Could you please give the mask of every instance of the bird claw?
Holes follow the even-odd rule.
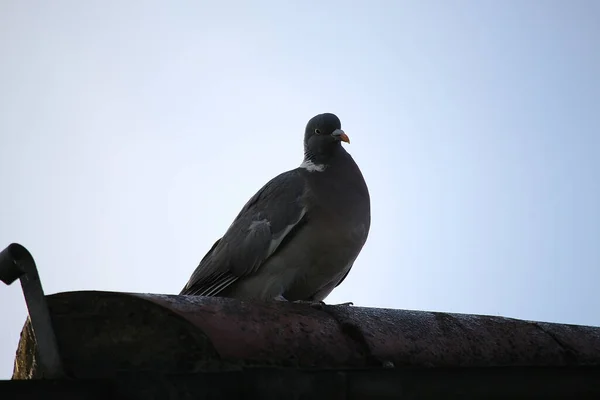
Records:
[[[335,304],[335,306],[352,306],[354,305],[353,302],[344,302],[346,303]]]
[[[300,304],[306,304],[314,308],[321,309],[328,304],[322,301],[310,301],[298,300],[293,302],[293,303]],[[329,304],[332,306],[353,306],[353,302],[344,302],[346,303],[334,304]]]
[[[304,304],[314,308],[321,309],[326,305],[328,305],[326,303],[322,301],[302,300],[294,300],[296,301],[291,301],[292,302],[290,303],[299,304]],[[289,300],[284,297],[284,296],[280,294],[272,299],[275,301],[291,302]],[[343,303],[337,304],[332,304],[332,306],[354,306],[353,302],[347,302]]]
[[[311,307],[318,309],[322,309],[324,305],[327,305],[324,302],[320,301],[313,301],[307,300],[309,301],[303,300],[297,300],[292,302],[292,303],[297,304],[305,304]]]

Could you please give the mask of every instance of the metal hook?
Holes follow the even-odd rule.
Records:
[[[0,253],[0,280],[10,286],[16,279],[20,280],[36,342],[39,356],[38,362],[43,372],[43,378],[59,378],[65,376],[63,367],[46,300],[35,262],[29,251],[20,244],[12,243]]]

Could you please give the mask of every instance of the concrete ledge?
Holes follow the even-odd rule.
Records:
[[[282,303],[251,303],[222,298],[84,291],[54,294],[47,298],[59,348],[67,374],[75,379],[113,377],[123,372],[151,372],[157,374],[185,374],[202,372],[235,371],[248,367],[272,367],[346,369],[373,368],[380,371],[391,369],[439,368],[600,367],[600,328],[532,322],[497,317],[328,305],[319,310],[306,305]],[[18,348],[13,379],[42,378],[36,367],[36,348],[30,325],[26,322]]]

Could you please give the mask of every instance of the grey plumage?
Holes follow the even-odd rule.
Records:
[[[339,119],[334,114],[320,114],[311,119],[306,126],[304,141],[304,160],[300,167],[280,174],[265,185],[247,202],[221,239],[217,240],[201,262],[180,294],[189,295],[219,296],[258,300],[321,301],[344,280],[367,239],[370,227],[370,201],[368,189],[358,166],[341,145],[341,141],[349,141],[342,129]]]

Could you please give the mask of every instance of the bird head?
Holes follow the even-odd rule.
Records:
[[[312,159],[325,160],[333,155],[341,146],[341,142],[350,143],[349,138],[341,128],[341,123],[339,119],[336,115],[329,113],[324,113],[311,118],[308,122],[305,131],[304,142],[305,158]]]

